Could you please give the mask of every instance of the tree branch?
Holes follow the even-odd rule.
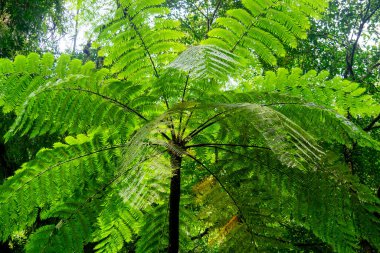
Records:
[[[200,14],[208,20],[208,16],[205,14],[204,13],[199,7],[200,6],[198,6],[194,3],[190,1],[190,5],[191,3],[199,13],[200,11]]]
[[[353,69],[355,53],[357,48],[358,44],[360,38],[366,23],[370,20],[370,19],[380,8],[380,4],[378,5],[370,12],[370,5],[371,5],[370,1],[369,1],[366,7],[365,15],[361,17],[361,21],[359,26],[357,35],[354,43],[350,52],[349,50],[346,55],[346,62],[347,66],[346,67],[346,71],[344,75],[345,78],[352,76],[353,80],[355,80],[355,75]]]
[[[212,15],[210,20],[209,21],[209,27],[210,29],[213,23],[217,12],[221,6],[222,2],[222,0],[219,0]]]
[[[378,127],[374,127],[374,126],[380,119],[380,113],[378,116],[374,118],[368,126],[363,129],[363,130],[368,132],[369,131],[370,131],[375,128],[379,128]]]

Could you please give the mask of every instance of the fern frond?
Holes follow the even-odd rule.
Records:
[[[75,138],[71,137],[66,137],[66,143],[57,143],[53,149],[46,149],[39,152],[35,159],[23,165],[22,169],[18,170],[16,174],[5,181],[1,188],[0,211],[2,215],[0,222],[1,232],[1,240],[5,240],[14,231],[20,231],[33,224],[37,217],[37,208],[45,209],[48,204],[65,200],[73,195],[82,193],[85,197],[90,192],[96,191],[100,184],[104,181],[110,180],[114,174],[114,168],[118,166],[116,157],[121,157],[124,145],[106,134],[95,133],[89,136],[79,135]],[[11,215],[17,210],[18,216]],[[97,180],[86,180],[89,178],[97,178]]]
[[[352,101],[352,105],[357,105],[351,109],[355,112],[361,112],[361,115],[372,115],[379,112],[379,107],[371,96],[356,96],[344,91],[347,88],[339,86],[336,88],[327,88],[323,85],[323,81],[326,77],[324,72],[322,79],[316,78],[314,87],[311,85],[304,88],[302,82],[307,83],[315,82],[306,75],[304,80],[297,82],[297,77],[289,76],[289,78],[286,70],[280,69],[277,77],[273,72],[269,72],[265,79],[259,77],[253,85],[255,91],[240,93],[232,92],[223,94],[223,96],[217,95],[212,99],[228,103],[254,103],[265,107],[269,107],[279,112],[303,129],[311,129],[307,132],[318,140],[330,143],[340,143],[349,146],[356,143],[364,147],[370,147],[375,149],[379,149],[379,143],[375,140],[367,133],[358,127],[335,110],[336,107],[341,111],[345,110],[335,106],[334,103],[342,105],[347,105],[347,100]],[[340,93],[345,93],[345,96],[336,97],[333,92]],[[330,83],[336,82],[340,84],[339,79],[335,78]],[[316,128],[315,125],[323,125],[323,128]],[[312,92],[313,89],[318,91]]]
[[[99,227],[95,232],[93,236],[93,241],[98,242],[94,249],[97,252],[120,252],[124,245],[132,240],[134,235],[139,233],[140,227],[140,220],[143,215],[139,209],[131,207],[128,203],[125,203],[121,197],[117,195],[110,195],[103,205],[103,209],[97,220],[97,226]]]
[[[111,66],[111,72],[117,74],[119,79],[124,79],[135,82],[145,82],[153,77],[159,77],[163,67],[169,63],[176,57],[178,53],[184,50],[185,46],[179,42],[185,35],[177,29],[181,23],[168,19],[160,18],[168,13],[168,9],[162,6],[165,0],[144,1],[144,2],[132,0],[128,1],[120,1],[121,5],[113,21],[101,32],[99,40],[104,46],[98,54],[106,56],[105,63],[106,66]]]
[[[297,241],[292,241],[290,237],[294,223],[311,231],[321,240],[330,244],[339,252],[355,252],[358,232],[352,220],[344,222],[351,214],[350,197],[346,188],[341,186],[348,180],[341,175],[342,166],[322,168],[317,171],[309,171],[305,172],[295,171],[278,163],[271,152],[255,148],[249,149],[239,146],[219,146],[218,151],[218,162],[211,168],[230,191],[241,208],[239,225],[234,229],[225,229],[230,227],[229,218],[222,222],[222,226],[211,234],[209,238],[213,244],[220,244],[219,249],[238,250],[251,249],[255,246],[257,251],[272,251],[282,249],[296,249]],[[203,193],[201,205],[209,212],[208,202],[213,207],[223,206],[224,210],[230,205],[226,199],[220,198],[220,194],[212,194],[219,185],[211,184]],[[210,154],[214,153],[215,146],[203,146],[200,155],[206,159],[210,159]],[[322,222],[320,216],[326,217]],[[333,171],[339,174],[332,176]],[[377,225],[372,224],[372,229]],[[208,221],[212,221],[211,216]]]
[[[100,127],[108,127],[113,126],[126,134],[133,131],[133,126],[128,129],[124,127],[124,122],[130,122],[132,126],[137,123],[136,118],[144,121],[148,120],[137,111],[142,107],[146,110],[153,101],[146,96],[143,104],[138,105],[133,109],[128,103],[135,104],[135,98],[140,96],[141,86],[128,86],[126,83],[109,81],[102,84],[102,81],[98,80],[96,75],[85,76],[83,75],[72,75],[67,78],[45,84],[27,96],[19,111],[19,115],[7,135],[7,137],[19,133],[23,135],[28,134],[32,137],[37,135],[41,135],[47,132],[52,133],[65,133],[76,134]],[[123,88],[124,93],[119,93],[120,88]]]
[[[297,46],[297,39],[306,37],[306,30],[309,25],[308,17],[312,16],[316,16],[326,8],[326,1],[315,1],[307,0],[295,1],[291,4],[287,1],[262,0],[258,1],[246,0],[241,3],[243,3],[244,9],[240,9],[228,10],[226,13],[227,17],[217,19],[216,23],[220,26],[209,31],[209,38],[202,42],[205,44],[213,44],[221,47],[244,58],[252,59],[252,52],[257,55],[265,62],[271,65],[276,65],[277,61],[276,56],[283,57],[285,54],[285,47],[288,46],[293,48]]]
[[[37,231],[32,242],[33,245],[36,239],[41,241],[35,245],[30,246],[32,250],[36,247],[40,249],[50,248],[51,243],[68,240],[72,244],[70,237],[88,226],[78,215],[85,209],[90,207],[103,210],[98,218],[98,227],[95,233],[95,241],[99,241],[97,248],[98,251],[116,252],[124,243],[131,240],[131,236],[139,231],[137,221],[142,222],[138,217],[137,213],[151,206],[162,202],[162,197],[167,195],[167,185],[172,172],[165,162],[158,163],[159,160],[149,161],[154,155],[148,145],[144,144],[148,136],[156,131],[157,124],[161,124],[162,120],[160,117],[137,132],[132,139],[127,142],[122,142],[118,136],[108,135],[108,131],[87,136],[81,135],[77,138],[67,137],[65,143],[56,143],[54,149],[41,151],[34,160],[24,165],[15,176],[8,179],[2,187],[1,204],[1,214],[13,213],[15,209],[19,210],[18,217],[8,216],[1,219],[0,224],[3,241],[14,231],[22,230],[32,225],[38,217],[37,208],[42,209],[41,219],[62,219],[57,225],[44,227]],[[110,212],[110,208],[115,212],[120,212],[120,216],[123,220],[115,220],[115,224],[110,227],[104,224],[110,217],[116,218]],[[81,246],[90,240],[91,231],[83,234],[80,240],[73,244],[73,248]],[[77,200],[78,196],[85,199],[78,208],[70,207],[70,198]],[[132,209],[134,214],[128,219],[132,227],[133,223],[136,228],[125,231],[128,226],[123,226],[128,218],[122,214],[131,214]],[[101,199],[111,193],[101,208],[93,203],[95,199]],[[115,201],[114,193],[107,187],[120,192],[117,198],[119,202]],[[88,223],[94,224],[96,216]],[[113,238],[120,238],[116,242]],[[124,230],[120,232],[117,227]],[[30,191],[32,195],[26,193]]]
[[[371,95],[365,95],[366,89],[358,86],[359,84],[351,82],[340,77],[336,77],[332,79],[328,78],[329,74],[326,70],[319,73],[315,71],[310,71],[304,74],[301,69],[296,68],[289,72],[288,70],[281,68],[275,72],[269,71],[265,73],[265,76],[255,77],[251,84],[254,91],[261,92],[275,92],[283,95],[287,95],[295,97],[301,97],[306,102],[314,103],[322,106],[336,110],[340,114],[346,116],[349,112],[353,117],[376,116],[380,113],[380,107]]]
[[[94,249],[98,252],[119,252],[125,244],[130,242],[138,236],[143,237],[151,232],[140,228],[147,218],[147,212],[152,206],[159,205],[167,198],[167,190],[171,175],[171,171],[161,152],[146,145],[145,141],[152,131],[150,124],[155,131],[156,123],[150,123],[138,131],[129,142],[128,147],[124,149],[122,161],[120,167],[120,171],[128,171],[128,174],[124,175],[112,187],[113,191],[107,196],[101,212],[97,219],[97,228],[93,234],[93,241],[97,243]],[[157,118],[156,122],[161,122],[161,118]],[[156,247],[156,244],[151,247]]]
[[[210,45],[202,45],[198,46],[195,46],[188,49],[177,57],[175,60],[168,65],[169,71],[171,67],[182,71],[189,74],[188,75],[192,78],[196,79],[197,78],[205,79],[210,78],[227,80],[229,74],[236,70],[238,65],[237,56],[223,49],[216,46]]]
[[[142,233],[140,238],[137,243],[136,250],[137,253],[145,253],[156,252],[165,249],[168,245],[168,236],[167,238],[168,230],[168,202],[163,202],[165,203],[160,204],[155,207],[150,208],[147,212],[144,223],[141,229],[145,233]]]
[[[256,130],[263,139],[265,144],[277,155],[279,160],[291,167],[297,167],[301,169],[305,168],[304,162],[310,167],[312,163],[314,166],[318,166],[319,161],[324,153],[313,137],[310,135],[299,126],[281,113],[269,107],[251,103],[221,104],[203,103],[190,103],[188,110],[193,110],[198,111],[207,108],[213,108],[215,115],[211,117],[208,115],[209,120],[205,121],[197,130],[192,131],[185,140],[189,141],[197,135],[197,133],[202,131],[202,125],[215,124],[220,124],[219,131],[224,131],[228,134],[241,130],[236,122],[240,122],[244,119],[245,128],[249,126]],[[206,116],[202,114],[201,119]],[[228,125],[223,125],[225,123]]]
[[[120,195],[124,200],[127,203],[137,210],[144,210],[144,216],[139,221],[141,226],[138,234],[140,238],[138,238],[136,252],[155,252],[166,247],[167,245],[166,236],[168,213],[168,206],[167,202],[169,193],[168,191],[172,172],[167,160],[162,157],[158,157],[141,166],[141,169],[134,174],[130,174],[120,185],[121,188]]]
[[[53,208],[45,212],[42,216],[43,219],[53,219],[59,221],[54,225],[46,225],[39,228],[31,235],[27,244],[26,245],[26,251],[31,253],[36,252],[82,252],[83,250],[83,246],[88,243],[92,229],[92,224],[94,221],[94,211],[88,208],[82,208],[82,203],[74,202],[66,202],[65,204],[57,205]],[[93,208],[97,205],[93,200],[92,207]]]
[[[380,143],[374,139],[367,133],[337,112],[312,104],[306,104],[304,105],[285,105],[278,109],[280,111],[299,125],[304,128],[310,129],[308,132],[318,139],[330,143],[340,143],[349,146],[356,142],[359,146],[368,147],[378,150],[380,149]],[[317,124],[326,126],[323,128],[315,128],[311,129],[310,127]],[[304,114],[307,113],[308,117],[303,117]]]
[[[5,113],[15,110],[16,114],[20,114],[19,107],[22,105],[29,95],[43,86],[50,82],[54,82],[62,78],[66,78],[68,74],[88,75],[92,75],[92,82],[97,80],[100,82],[107,73],[105,70],[94,71],[96,65],[92,62],[87,62],[84,66],[79,59],[70,60],[72,59],[69,55],[61,55],[55,62],[53,54],[44,54],[41,58],[37,53],[32,53],[27,56],[18,55],[13,62],[8,60],[1,60],[0,85],[1,90],[0,97],[0,106],[2,106]]]

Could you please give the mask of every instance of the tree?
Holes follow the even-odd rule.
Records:
[[[164,250],[169,252],[258,251],[318,248],[330,248],[339,252],[355,252],[360,238],[365,238],[372,247],[380,249],[379,202],[372,190],[351,174],[342,156],[334,150],[337,145],[357,145],[379,151],[380,144],[344,117],[349,109],[352,117],[378,116],[380,108],[374,99],[355,83],[337,77],[330,79],[327,72],[278,69],[252,78],[261,65],[276,66],[277,58],[284,56],[286,47],[296,47],[298,39],[305,38],[309,23],[308,18],[317,16],[325,7],[325,1],[242,1],[242,8],[228,10],[224,17],[219,17],[199,45],[187,46],[183,41],[189,41],[181,30],[178,21],[169,18],[163,1],[118,1],[118,9],[113,20],[103,28],[98,41],[108,69],[95,69],[95,63],[76,60],[65,54],[55,60],[51,54],[18,56],[12,61],[5,59],[0,60],[1,86],[1,101],[4,112],[14,111],[17,117],[5,138],[9,140],[15,135],[39,136],[48,133],[66,136],[65,140],[39,152],[34,160],[24,164],[13,177],[7,179],[0,189],[0,239],[5,240],[20,233],[29,236],[26,252],[82,252],[84,248],[93,247],[98,252],[115,252],[132,247],[139,253]],[[293,234],[306,234],[301,238]]]
[[[12,57],[18,52],[28,52],[40,49],[42,44],[48,44],[52,42],[49,38],[45,40],[43,38],[45,34],[55,33],[56,30],[62,29],[63,0],[21,0],[17,1],[3,0],[0,3],[0,53],[1,57]]]
[[[376,1],[364,0],[346,1],[334,0],[329,3],[329,7],[326,11],[321,20],[312,22],[307,41],[301,42],[301,46],[297,49],[285,59],[285,63],[290,63],[290,65],[300,67],[305,70],[328,70],[332,76],[337,75],[341,75],[361,83],[375,82],[378,70],[379,53],[378,44],[380,37],[376,30],[380,22],[380,4]],[[370,92],[373,87],[368,86]]]

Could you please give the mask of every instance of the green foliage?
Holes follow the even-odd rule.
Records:
[[[154,1],[148,1],[137,4],[133,1],[121,1],[114,19],[101,33],[99,39],[104,46],[99,53],[100,56],[106,56],[105,65],[108,66],[112,65],[111,72],[117,74],[119,79],[125,79],[129,81],[136,81],[142,79],[148,79],[153,76],[159,77],[161,69],[175,58],[177,54],[186,48],[178,41],[184,37],[184,33],[178,30],[179,24],[176,20],[165,19],[165,15],[170,11],[162,5],[165,0],[156,0]]]
[[[220,48],[210,45],[202,45],[196,46],[190,48],[184,52],[168,65],[169,70],[170,72],[170,67],[189,74],[189,78],[198,79],[196,78],[205,79],[209,78],[216,79],[228,79],[229,75],[233,73],[236,69],[238,65],[237,57],[229,52]]]
[[[320,20],[312,20],[307,41],[300,41],[300,47],[289,52],[288,57],[280,61],[279,65],[286,67],[299,67],[306,71],[313,70],[321,71],[327,70],[331,76],[339,75],[344,76],[359,82],[363,82],[367,85],[369,91],[374,91],[373,83],[378,81],[378,68],[376,67],[379,61],[379,47],[378,42],[380,38],[379,34],[375,31],[380,24],[380,7],[377,1],[373,1],[353,0],[348,2],[344,0],[334,0],[329,2],[329,6]]]
[[[317,16],[325,7],[324,1],[300,1],[296,3],[291,3],[284,1],[259,1],[247,0],[242,2],[245,8],[228,10],[225,17],[220,17],[215,22],[220,26],[211,30],[208,34],[209,38],[204,41],[205,44],[214,44],[245,58],[252,58],[252,51],[262,59],[266,63],[273,65],[277,64],[276,56],[281,57],[285,57],[285,45],[293,48],[297,46],[297,38],[306,38],[305,30],[309,27],[309,22],[306,16]]]
[[[380,144],[344,116],[361,117],[378,115],[380,109],[372,97],[356,84],[339,78],[327,79],[328,73],[308,72],[302,76],[302,70],[267,72],[263,77],[247,78],[240,73],[252,73],[256,63],[252,51],[268,63],[275,64],[276,56],[283,56],[286,48],[296,46],[297,38],[304,37],[308,17],[317,15],[325,5],[325,1],[241,1],[245,8],[226,11],[227,17],[218,19],[219,27],[211,30],[202,45],[187,47],[181,42],[184,38],[177,21],[168,19],[168,11],[161,0],[141,1],[120,1],[113,21],[102,28],[100,39],[107,69],[96,69],[93,62],[84,63],[62,54],[56,61],[51,54],[19,56],[13,61],[0,60],[0,101],[5,113],[14,112],[17,117],[5,137],[10,141],[16,135],[34,137],[49,133],[65,136],[65,141],[57,143],[50,149],[42,149],[33,160],[26,163],[0,186],[0,240],[5,241],[20,231],[28,236],[26,252],[84,252],[84,245],[93,245],[94,252],[120,252],[130,247],[137,252],[151,252],[170,251],[174,240],[172,234],[173,195],[178,194],[180,250],[186,252],[264,252],[304,250],[303,243],[317,244],[338,252],[355,252],[363,238],[375,249],[379,249],[379,227],[380,200],[374,196],[373,189],[360,182],[339,150],[343,146],[357,145],[364,149],[380,150]],[[176,178],[182,178],[179,190],[173,187]],[[295,231],[305,232],[307,237],[294,236]]]
[[[351,82],[340,77],[329,78],[329,74],[326,70],[319,73],[313,70],[303,74],[302,69],[296,68],[290,72],[285,69],[281,68],[274,72],[266,72],[265,75],[254,78],[252,84],[257,90],[267,92],[277,92],[281,94],[297,97],[302,96],[304,101],[321,105],[327,108],[333,109],[342,115],[347,116],[348,112],[355,117],[375,116],[379,114],[380,108],[374,98],[366,94],[366,88],[359,87],[358,83]]]
[[[34,51],[40,49],[41,44],[49,43],[52,41],[44,40],[44,36],[50,32],[54,33],[57,30],[62,29],[64,6],[63,8],[64,0],[22,0],[18,1],[8,0],[3,0],[0,5],[0,53],[1,57],[13,57],[16,53],[21,51],[26,52]]]

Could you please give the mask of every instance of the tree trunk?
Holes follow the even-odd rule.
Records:
[[[78,22],[80,9],[79,1],[77,1],[77,7],[75,19],[75,33],[73,37],[73,45],[72,54],[74,55],[76,51],[77,39],[78,35],[78,31],[79,21]]]
[[[169,240],[168,253],[179,253],[179,219],[180,197],[180,182],[181,184],[180,175],[180,171],[181,167],[182,157],[175,154],[171,154],[171,166],[173,173],[171,180],[170,190],[169,209]]]

